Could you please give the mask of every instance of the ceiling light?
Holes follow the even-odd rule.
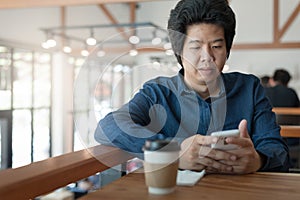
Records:
[[[81,51],[81,55],[85,57],[86,57],[90,54],[89,53],[86,49],[84,49]]]
[[[139,37],[134,35],[133,37],[132,35],[129,39],[129,42],[132,44],[138,44],[140,42],[140,38]]]
[[[170,42],[169,42],[168,42],[164,44],[164,49],[167,49],[165,50],[170,49],[172,48],[172,46]]]
[[[87,49],[86,44],[85,47],[82,51],[81,49],[81,54],[84,58],[85,57],[89,56],[89,51]]]
[[[162,39],[161,38],[157,36],[156,32],[154,29],[153,34],[152,45],[159,45],[162,41]]]
[[[155,69],[159,69],[161,66],[160,62],[156,61],[155,60],[152,64]]]
[[[162,41],[162,39],[158,37],[152,39],[152,44],[155,45],[159,45]]]
[[[53,33],[47,33],[47,36],[46,45],[43,46],[48,46],[48,48],[50,48],[55,47],[57,43],[54,38]]]
[[[130,71],[130,67],[128,66],[123,66],[122,72],[125,73],[131,72]]]
[[[53,38],[49,38],[46,42],[49,48],[55,47],[57,43],[56,42]]]
[[[99,57],[103,57],[107,54],[106,53],[103,49],[103,45],[100,45],[99,50],[97,53],[97,56]]]
[[[72,49],[70,45],[70,40],[68,38],[64,38],[63,43],[64,44],[63,48],[63,52],[67,53],[71,53],[72,51]]]
[[[122,71],[123,67],[123,65],[119,64],[117,65],[113,68],[113,71],[117,73]]]
[[[97,42],[95,38],[91,37],[90,37],[86,39],[86,43],[91,46],[97,45],[96,44]]]
[[[72,48],[68,45],[67,45],[63,47],[63,51],[66,53],[71,53],[72,52]]]
[[[166,55],[170,56],[174,55],[174,51],[172,49],[168,49],[165,51]]]
[[[103,50],[99,50],[97,53],[97,56],[100,57],[104,57],[106,54],[107,53]]]
[[[98,25],[82,26],[77,26],[63,27],[63,30],[59,31],[58,32],[57,27],[52,28],[42,29],[46,36],[46,42],[41,44],[43,48],[48,49],[53,47],[58,46],[58,41],[55,41],[56,37],[61,37],[59,38],[67,39],[71,41],[82,42],[89,47],[95,45],[99,42],[94,36],[94,32],[96,28],[100,28],[115,27],[115,25],[109,26],[106,24],[102,24]],[[167,32],[157,26],[151,23],[148,22],[144,23],[134,23],[134,26],[143,26],[146,24],[153,27],[152,31],[153,35],[150,39],[153,45],[162,45],[162,43],[168,42],[167,35],[166,37]],[[90,36],[85,38],[79,37],[66,35],[63,31],[68,29],[85,29],[90,32],[88,36]],[[128,40],[122,41],[130,45],[137,45],[143,43],[149,44],[149,40],[145,39],[139,38],[136,30],[131,37],[128,37]],[[59,46],[61,47],[61,51],[68,53],[74,51],[74,49],[72,50],[70,45],[66,46],[63,44],[64,40],[58,40],[63,42]],[[103,57],[106,53],[103,51],[98,49],[99,53],[97,51],[97,56]],[[132,27],[131,24],[126,23],[124,24],[117,24],[117,26],[128,26]],[[130,53],[133,57],[138,53],[135,49]],[[163,35],[157,33],[161,30],[163,30]],[[171,47],[166,45],[165,48],[170,49]],[[111,41],[111,43],[120,42],[118,41]],[[84,51],[85,56],[88,53]]]
[[[96,45],[97,41],[94,37],[94,33],[92,28],[91,31],[91,33],[89,38],[86,39],[86,44],[91,45],[89,46],[93,46]]]
[[[138,51],[136,49],[132,49],[131,51],[130,49],[129,55],[133,57],[138,55]]]
[[[44,42],[41,44],[42,48],[47,49],[49,49],[50,48],[47,43],[48,42]]]

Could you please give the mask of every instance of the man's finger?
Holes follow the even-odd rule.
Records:
[[[247,126],[247,122],[244,118],[240,123],[239,125],[240,137],[246,138],[250,138],[249,134],[248,133]]]
[[[201,145],[208,146],[213,143],[216,143],[218,138],[217,137],[207,136],[203,136],[199,134],[198,134],[196,138],[196,142]]]

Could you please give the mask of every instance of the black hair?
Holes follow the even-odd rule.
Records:
[[[278,82],[286,86],[287,86],[291,78],[291,76],[287,70],[283,69],[278,69],[274,72],[273,79],[273,80]]]
[[[268,87],[269,86],[270,76],[266,75],[265,75],[261,77],[260,80],[261,84],[265,87]]]
[[[224,35],[226,42],[227,58],[229,57],[230,51],[235,33],[236,22],[234,13],[230,7],[227,0],[182,0],[177,3],[174,9],[171,10],[168,22],[168,28],[170,41],[172,45],[173,50],[178,61],[181,66],[182,62],[181,56],[183,48],[184,42],[186,38],[187,27],[194,24],[205,23],[214,24],[220,26],[224,29]]]

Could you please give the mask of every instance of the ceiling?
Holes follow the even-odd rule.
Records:
[[[61,6],[70,6],[89,5],[106,4],[111,3],[109,4],[116,3],[137,3],[142,2],[157,1],[155,0],[67,0],[63,1],[59,0],[42,0],[44,1],[36,0],[26,0],[28,1],[20,0],[0,0],[0,8],[19,8],[38,7]]]
[[[86,48],[85,39],[91,35],[91,29],[98,42],[98,47],[101,43],[110,52],[115,51],[124,52],[133,46],[128,44],[128,37],[137,33],[137,32],[147,47],[142,48],[142,51],[150,52],[162,49],[162,45],[153,47],[148,45],[156,26],[165,29],[169,10],[174,6],[177,1],[171,0],[154,0],[150,1],[144,0],[70,0],[66,1],[54,0],[29,0],[25,1],[17,0],[0,0],[0,26],[2,31],[0,31],[0,42],[11,45],[31,47],[35,49],[42,49],[41,45],[48,37],[45,30],[53,31],[57,46],[49,50],[54,51],[61,49],[63,44],[68,43],[72,46],[74,55],[79,55],[81,49]],[[165,30],[158,31],[158,35],[165,37]],[[152,12],[158,9],[162,10],[162,12]],[[137,25],[133,30],[132,24]],[[88,47],[90,50],[95,47]]]
[[[50,0],[0,0],[0,42],[6,44],[15,45],[19,47],[24,46],[29,46],[35,49],[42,49],[41,45],[46,39],[46,35],[44,30],[54,30],[61,35],[66,35],[76,39],[70,43],[75,46],[73,53],[78,55],[81,49],[85,48],[83,43],[77,39],[84,41],[91,33],[88,27],[105,26],[109,25],[112,27],[99,27],[94,29],[94,35],[97,39],[99,44],[106,43],[103,47],[112,52],[116,51],[123,52],[131,48],[128,44],[127,38],[135,33],[128,24],[138,24],[151,23],[164,29],[166,25],[170,9],[176,4],[177,0],[121,0]],[[246,49],[287,48],[299,48],[299,38],[295,27],[299,24],[300,0],[288,0],[289,4],[285,4],[286,0],[272,0],[260,2],[260,0],[253,1],[260,3],[264,9],[257,8],[257,15],[245,16],[244,12],[249,14],[249,2],[246,7],[244,5],[247,0],[242,0],[234,1],[230,1],[238,16],[238,33],[235,41],[242,41],[243,37],[247,40],[254,38],[256,40],[249,43],[240,44],[235,44],[234,48]],[[151,38],[153,34],[153,26],[136,26],[137,33],[145,38]],[[146,52],[161,51],[163,45],[154,47],[148,45],[141,50]],[[58,46],[50,50],[58,51],[67,40],[57,36]],[[282,9],[278,9],[276,14],[276,6],[286,9],[288,5],[292,5],[288,13],[282,13]],[[260,23],[251,21],[259,18],[259,13],[266,13],[265,17],[260,19]],[[292,32],[292,44],[289,40],[283,44],[281,42],[286,38],[285,35],[291,36]],[[263,38],[266,42],[257,43],[263,35],[267,40]],[[252,25],[255,29],[248,28]],[[274,12],[273,10],[272,1],[274,6]],[[284,17],[284,20],[279,20]]]

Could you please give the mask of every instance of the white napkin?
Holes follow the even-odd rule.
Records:
[[[202,172],[198,172],[187,170],[178,170],[177,177],[177,185],[188,186],[192,186],[196,184],[205,174],[205,170],[200,171]]]

